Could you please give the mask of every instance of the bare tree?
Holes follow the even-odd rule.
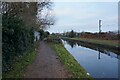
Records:
[[[49,0],[39,0],[39,2],[2,2],[2,14],[8,15],[9,16],[14,17],[18,16],[23,19],[25,23],[28,28],[31,27],[35,26],[33,27],[37,30],[40,28],[45,28],[46,26],[53,25],[55,21],[53,15],[52,16],[48,13],[52,10],[52,5],[53,3]],[[41,14],[44,13],[44,15]]]

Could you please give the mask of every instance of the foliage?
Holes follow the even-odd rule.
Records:
[[[31,29],[27,29],[25,26],[23,21],[18,17],[12,17],[12,18],[8,16],[4,15],[3,14],[2,23],[3,24],[2,31],[2,45],[3,61],[3,72],[5,72],[12,69],[11,65],[12,65],[15,60],[16,57],[23,55],[23,52],[29,50],[29,48],[33,46],[34,42],[33,44],[34,38],[34,33],[32,27]]]
[[[74,38],[72,37],[76,37],[76,31],[75,33],[72,29],[70,32],[63,33],[63,36]]]
[[[36,54],[34,47],[33,49],[32,49],[24,54],[21,58],[20,56],[19,58],[15,64],[13,64],[13,70],[10,71],[4,74],[3,72],[3,79],[6,78],[22,78],[24,76],[24,72],[26,68],[26,66],[32,63],[35,58]]]
[[[16,61],[16,59],[22,57],[26,51],[28,51],[33,47],[34,43],[34,34],[35,30],[39,30],[40,26],[42,28],[44,28],[46,25],[51,25],[52,19],[51,21],[51,17],[43,17],[42,13],[44,9],[48,9],[48,11],[50,10],[51,6],[52,3],[48,0],[49,1],[44,0],[43,1],[37,2],[2,2],[2,6],[0,8],[2,8],[2,40],[2,59],[3,57],[2,64],[3,62],[2,69],[3,73],[5,73],[11,70],[13,70],[13,66]],[[44,15],[48,15],[46,16],[50,15],[48,13]],[[48,23],[43,23],[45,21]],[[38,14],[39,16],[39,17],[37,16]],[[44,27],[42,27],[43,25]],[[50,21],[50,24],[49,23]]]
[[[71,37],[71,38],[75,36],[74,31],[72,29],[70,33],[69,32],[69,37]]]
[[[41,41],[44,37],[43,34],[44,36],[44,31],[45,30],[41,29],[38,31],[40,35],[40,36]]]
[[[41,29],[38,31],[40,34],[40,39],[42,40],[50,35],[51,34],[47,31],[43,31],[45,30]]]
[[[48,35],[50,35],[50,33],[48,31],[44,32]]]

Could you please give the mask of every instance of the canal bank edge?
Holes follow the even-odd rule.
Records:
[[[64,47],[62,43],[59,43],[49,42],[50,47],[54,50],[59,57],[60,60],[65,66],[69,73],[70,72],[72,74],[71,78],[87,78],[87,80],[93,80],[93,78],[89,75],[87,75],[87,73],[84,68],[80,65],[78,63],[72,56],[72,55],[69,54],[69,53]]]
[[[84,43],[93,45],[106,48],[115,50],[119,51],[120,49],[120,47],[118,43],[116,46],[114,46],[102,43],[100,43],[92,41],[86,40],[88,39],[85,40],[74,38],[62,37],[62,39],[72,40],[75,41]],[[110,44],[112,44],[111,42]],[[101,42],[102,42],[102,41],[101,40]]]

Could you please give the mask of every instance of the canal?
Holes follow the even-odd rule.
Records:
[[[116,55],[116,53],[103,48],[95,47],[97,46],[87,45],[84,43],[77,42],[69,40],[62,40],[62,42],[64,45],[64,46],[68,51],[75,59],[90,75],[91,76],[94,78],[118,78],[118,63],[119,57],[117,53]]]

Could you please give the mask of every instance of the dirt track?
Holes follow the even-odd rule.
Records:
[[[28,66],[24,75],[24,78],[68,78],[68,73],[65,69],[64,65],[62,64],[61,63],[54,51],[44,42],[43,41],[38,44],[40,44],[37,50],[37,55],[35,60],[32,64]]]

